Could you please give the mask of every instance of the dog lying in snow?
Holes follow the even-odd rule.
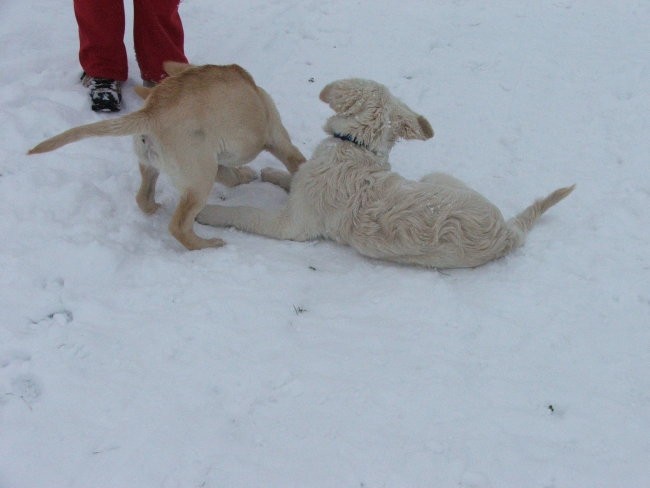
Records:
[[[139,95],[146,99],[142,109],[122,117],[73,128],[38,144],[28,154],[47,152],[87,137],[134,135],[135,147],[138,156],[142,181],[136,200],[142,211],[148,214],[155,212],[159,207],[154,198],[156,182],[160,171],[166,172],[182,196],[169,225],[170,233],[189,250],[221,246],[225,243],[220,238],[204,239],[195,234],[193,227],[195,217],[204,206],[215,180],[231,186],[251,181],[256,175],[250,168],[236,168],[251,161],[263,150],[271,152],[293,173],[305,159],[299,150],[292,144],[275,105],[269,95],[261,88],[257,86],[249,73],[237,65],[221,66],[195,66],[167,61],[163,67],[171,76],[149,91],[138,90]]]
[[[561,188],[533,204],[511,220],[505,221],[497,207],[455,178],[439,173],[426,176],[419,182],[409,181],[390,171],[388,153],[398,139],[429,139],[434,135],[430,123],[390,94],[386,87],[368,80],[349,79],[328,84],[319,97],[336,112],[327,122],[323,130],[330,135],[316,148],[313,156],[292,176],[276,170],[264,170],[262,178],[290,190],[287,203],[279,212],[246,207],[206,206],[197,216],[200,223],[216,226],[233,226],[239,229],[276,238],[303,241],[323,237],[352,246],[366,256],[397,262],[439,268],[474,267],[505,255],[524,242],[525,235],[539,216],[570,193],[574,187]]]

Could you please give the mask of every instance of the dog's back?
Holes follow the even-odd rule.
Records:
[[[505,221],[499,209],[476,191],[463,185],[450,184],[446,177],[443,184],[411,182],[406,190],[402,184],[383,198],[380,206],[369,217],[369,221],[378,223],[381,230],[371,255],[368,251],[368,238],[354,245],[365,254],[397,262],[439,268],[474,267],[504,256],[523,244],[527,233],[542,214],[573,191],[574,186],[558,189],[546,197],[536,201],[512,219]]]
[[[321,235],[353,247],[366,256],[407,264],[441,268],[474,267],[504,256],[524,243],[526,234],[541,214],[570,194],[574,186],[558,189],[545,198],[536,201],[512,219],[506,222],[499,209],[482,195],[451,176],[439,174],[431,175],[418,182],[408,180],[380,165],[362,163],[363,153],[353,148],[347,150],[359,152],[356,157],[325,145],[315,150],[315,156],[302,167],[292,187],[292,196],[297,197],[304,214],[315,213],[310,220],[321,222],[324,228]]]

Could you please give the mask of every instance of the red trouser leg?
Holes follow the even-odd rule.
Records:
[[[124,41],[125,18],[123,0],[74,0],[74,10],[78,25],[80,42],[79,60],[83,70],[90,76],[114,79],[123,81],[128,78],[127,56]]]
[[[179,0],[134,0],[134,41],[137,60],[140,68],[142,78],[149,81],[158,82],[166,76],[162,66],[164,61],[188,62],[184,52],[184,33],[182,23],[178,11]]]

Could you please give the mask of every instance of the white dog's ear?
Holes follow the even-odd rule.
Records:
[[[319,96],[320,100],[326,103],[337,113],[354,112],[354,106],[361,107],[365,98],[364,93],[364,85],[357,80],[352,79],[335,81],[329,84],[324,87]]]
[[[401,138],[408,140],[411,139],[426,140],[432,138],[434,134],[434,132],[429,122],[424,116],[411,112],[402,111],[397,114],[395,125],[397,126],[397,135]]]

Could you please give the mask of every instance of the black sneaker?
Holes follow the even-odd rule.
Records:
[[[120,110],[122,97],[121,94],[121,82],[116,80],[104,78],[93,77],[89,76],[84,73],[81,79],[83,85],[89,88],[89,93],[91,100],[91,107],[93,111],[108,112],[116,112]]]

